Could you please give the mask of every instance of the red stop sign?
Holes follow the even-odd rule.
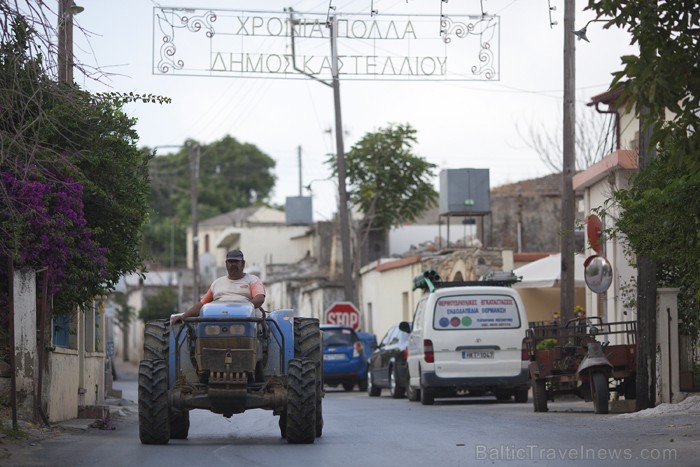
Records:
[[[328,324],[350,326],[355,330],[358,330],[360,323],[360,311],[350,302],[334,302],[325,312],[325,323]]]

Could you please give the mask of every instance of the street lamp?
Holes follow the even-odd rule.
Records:
[[[58,54],[57,58],[58,66],[58,78],[59,82],[73,83],[73,16],[82,12],[85,9],[75,4],[73,0],[58,0]]]
[[[607,20],[601,19],[592,19],[586,23],[584,27],[579,30],[575,30],[571,32],[576,36],[578,40],[583,40],[587,42],[590,42],[587,37],[587,28],[590,23],[595,22],[604,22]]]

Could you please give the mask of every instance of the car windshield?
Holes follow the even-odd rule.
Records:
[[[322,330],[323,338],[323,344],[331,346],[352,346],[356,340],[352,333],[349,329],[326,329]]]

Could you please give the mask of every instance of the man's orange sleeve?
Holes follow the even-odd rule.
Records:
[[[200,299],[200,303],[205,304],[209,303],[213,301],[213,293],[211,288],[209,288],[205,295]]]
[[[266,291],[262,282],[260,278],[252,283],[250,288],[251,294],[251,298],[252,298],[260,294],[265,295],[266,295]]]

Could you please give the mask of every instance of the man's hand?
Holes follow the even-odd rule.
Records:
[[[170,318],[170,322],[171,326],[180,323],[184,323],[184,313],[179,313],[175,314],[172,314]]]

